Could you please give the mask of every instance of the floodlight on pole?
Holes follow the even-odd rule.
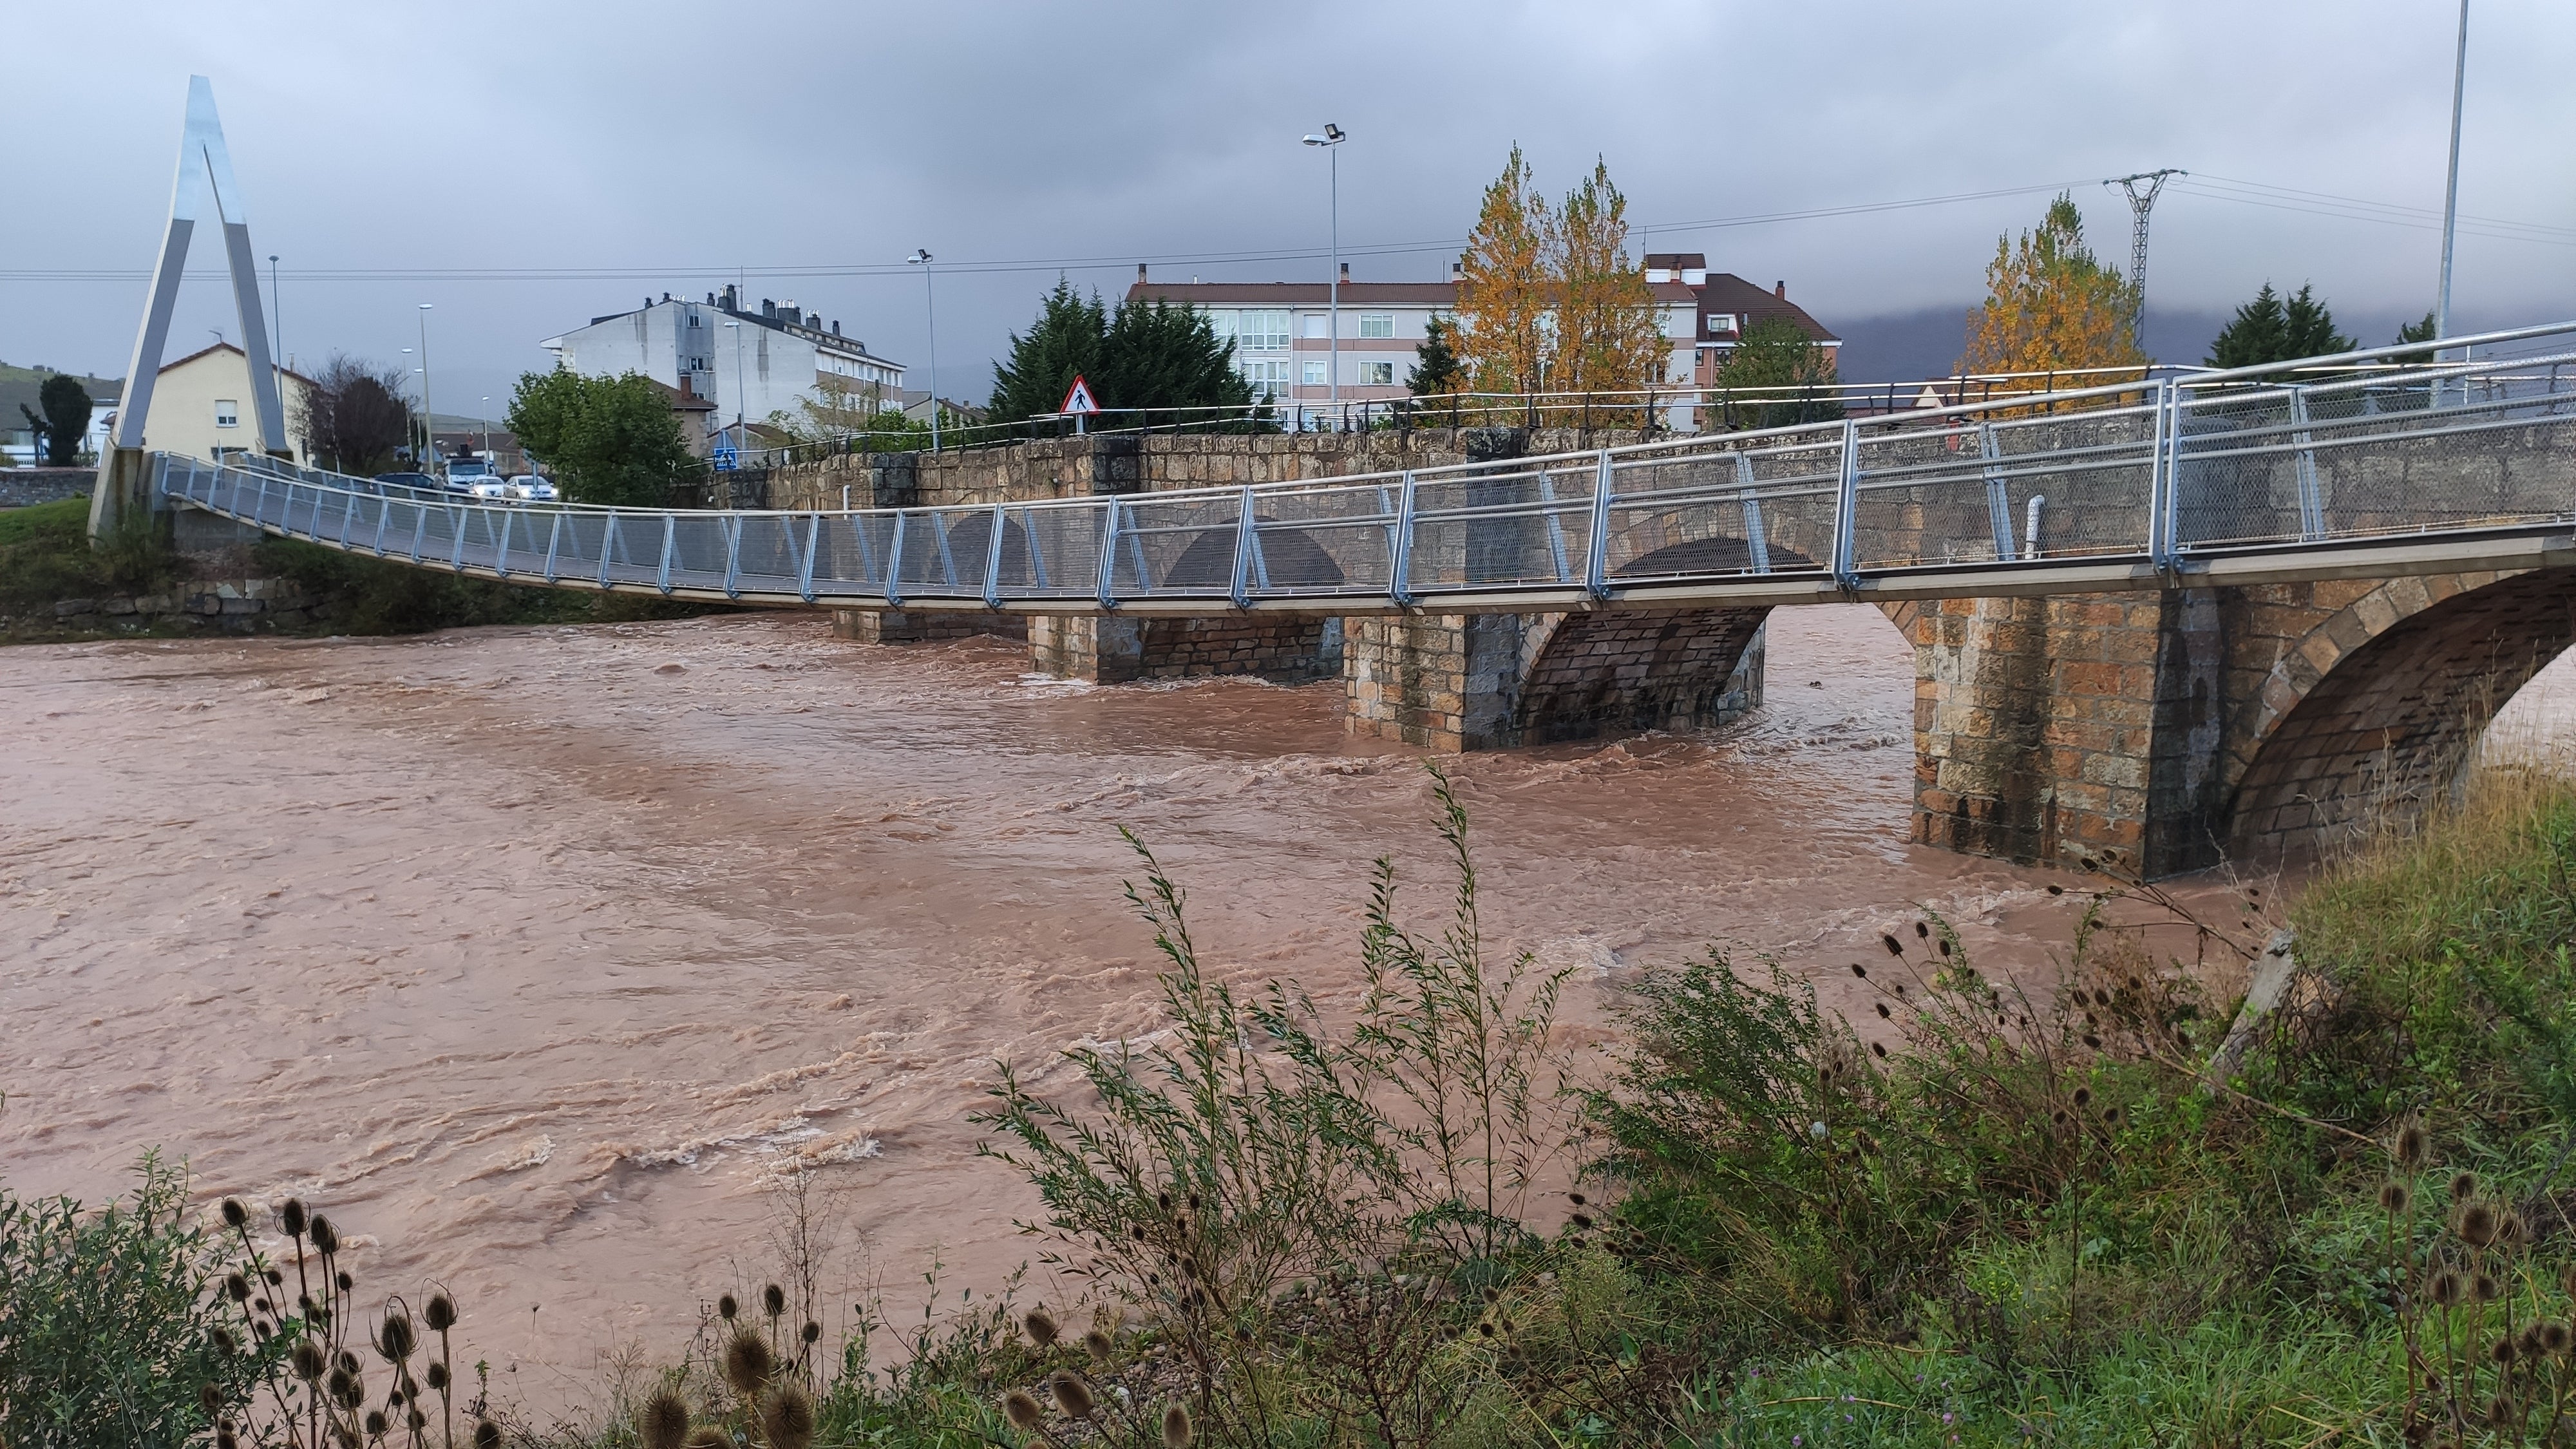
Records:
[[[906,263],[922,266],[925,283],[925,301],[928,326],[927,363],[929,382],[929,409],[934,454],[940,451],[940,406],[936,378],[935,305],[931,273],[932,255],[927,250],[917,248],[915,253],[905,259]]]
[[[1329,157],[1330,219],[1330,272],[1328,280],[1328,404],[1338,410],[1338,285],[1341,268],[1338,259],[1338,161],[1337,148],[1347,136],[1336,124],[1328,123],[1321,134],[1309,134],[1302,138],[1303,144],[1324,149]]]

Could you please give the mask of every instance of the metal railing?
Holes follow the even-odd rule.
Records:
[[[1771,429],[1491,462],[1240,487],[877,510],[667,510],[503,503],[412,493],[271,463],[156,459],[156,487],[169,499],[331,548],[530,583],[851,607],[1190,612],[1273,607],[1323,613],[1411,607],[1532,608],[1631,598],[1853,594],[1906,579],[1915,592],[1994,592],[2003,576],[2107,565],[2175,583],[2216,557],[2405,538],[2565,528],[2576,515],[2576,324],[2446,342],[2487,352],[2472,362],[2392,363],[2420,347]]]

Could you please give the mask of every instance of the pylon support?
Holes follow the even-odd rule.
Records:
[[[110,457],[102,461],[101,484],[94,497],[91,526],[94,535],[115,520],[126,500],[109,496],[136,488],[134,469],[119,467],[117,454],[143,448],[147,418],[196,221],[209,203],[221,227],[250,383],[255,440],[263,453],[284,454],[290,445],[243,199],[231,165],[208,78],[191,76],[167,230],[153,273],[148,301],[119,404]]]
[[[2105,180],[2105,186],[2121,186],[2133,211],[2133,244],[2129,278],[2134,294],[2132,325],[2133,339],[2142,335],[2150,214],[2155,201],[2168,178],[2189,173],[2177,168],[2164,169]]]

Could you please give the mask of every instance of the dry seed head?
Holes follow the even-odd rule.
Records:
[[[1161,1418],[1161,1438],[1164,1449],[1190,1449],[1194,1442],[1194,1427],[1186,1408],[1177,1401],[1166,1405]]]
[[[238,1230],[246,1226],[248,1215],[246,1207],[236,1198],[228,1198],[222,1201],[220,1208],[222,1220],[228,1227]]]
[[[2454,1175],[2449,1184],[2449,1193],[2453,1203],[2464,1202],[2476,1192],[2477,1180],[2473,1173],[2463,1171]]]
[[[738,1394],[749,1398],[771,1377],[775,1365],[767,1341],[749,1330],[738,1330],[725,1346],[722,1362],[723,1378]]]
[[[1928,923],[1918,920],[1913,926],[1918,939],[1928,939],[1930,935]]]
[[[212,1382],[205,1382],[200,1384],[199,1395],[199,1404],[205,1415],[210,1419],[215,1417],[220,1413],[222,1402],[220,1390]]]
[[[381,1437],[390,1426],[386,1417],[381,1411],[369,1410],[364,1417],[364,1432],[371,1438]]]
[[[2420,1123],[2409,1122],[2398,1133],[2394,1149],[2394,1155],[2399,1165],[2411,1171],[2420,1167],[2427,1157],[2429,1148],[2429,1135]]]
[[[2518,1345],[2511,1338],[2498,1338],[2490,1348],[2490,1356],[2498,1365],[2511,1365],[2519,1355]]]
[[[2526,1222],[2518,1211],[2508,1208],[2502,1212],[2498,1230],[2498,1242],[2508,1247],[2528,1245],[2533,1239]]]
[[[1850,968],[1855,978],[1866,979],[1867,973],[1864,966],[1859,963],[1853,963]]]
[[[738,1301],[730,1294],[724,1294],[719,1297],[717,1307],[720,1317],[729,1322],[737,1317],[739,1310]]]
[[[638,1427],[643,1449],[682,1449],[690,1428],[690,1413],[686,1402],[670,1388],[664,1387],[654,1392],[639,1412]]]
[[[1032,1343],[1042,1349],[1050,1347],[1056,1342],[1060,1331],[1056,1322],[1042,1307],[1031,1310],[1023,1319],[1023,1326]]]
[[[249,1300],[251,1292],[248,1280],[240,1272],[233,1272],[225,1279],[225,1292],[235,1303],[243,1303]]]
[[[430,1330],[444,1333],[457,1322],[458,1316],[453,1300],[443,1291],[430,1296],[424,1310],[424,1320]]]
[[[336,1229],[327,1218],[319,1214],[314,1214],[309,1224],[309,1234],[317,1250],[327,1257],[336,1254],[340,1245]]]
[[[1002,1406],[1006,1417],[1014,1426],[1025,1432],[1033,1433],[1039,1430],[1043,1422],[1043,1411],[1035,1398],[1024,1390],[1013,1389],[1003,1397]]]
[[[1094,1412],[1095,1404],[1090,1385],[1077,1372],[1067,1369],[1058,1371],[1049,1378],[1050,1391],[1059,1407],[1076,1419],[1088,1420]]]
[[[2393,1215],[2405,1214],[2411,1203],[2411,1191],[2404,1182],[2391,1180],[2383,1184],[2380,1194],[2380,1202],[2385,1211]]]
[[[379,1351],[388,1362],[399,1363],[407,1359],[416,1346],[412,1322],[406,1314],[395,1313],[387,1316],[380,1326],[377,1345]]]
[[[2453,1215],[2452,1230],[2463,1242],[2474,1248],[2485,1248],[2496,1240],[2500,1226],[2497,1214],[2492,1206],[2482,1201],[2471,1200],[2462,1204]]]
[[[2074,1091],[2072,1098],[2075,1106],[2080,1109],[2088,1106],[2093,1097],[2090,1088],[2085,1086],[2078,1086]]]
[[[503,1439],[502,1430],[489,1419],[479,1419],[473,1429],[473,1449],[500,1449]]]
[[[2554,1356],[2565,1355],[2569,1350],[2572,1342],[2576,1342],[2576,1334],[2572,1334],[2567,1324],[2552,1320],[2539,1326],[2539,1343],[2543,1351]]]
[[[1087,1352],[1098,1363],[1106,1364],[1114,1355],[1116,1345],[1110,1334],[1095,1326],[1084,1335],[1084,1344]]]
[[[344,1270],[336,1273],[334,1278],[337,1288],[344,1293],[352,1290],[354,1286],[353,1276],[348,1272]]]
[[[2475,1296],[2479,1302],[2492,1302],[2501,1296],[2502,1288],[2498,1280],[2490,1274],[2481,1272],[2476,1275],[2472,1287]]]
[[[298,1378],[309,1384],[322,1379],[328,1367],[326,1356],[320,1345],[308,1338],[298,1340],[290,1355],[291,1368]]]
[[[737,1449],[732,1440],[723,1430],[713,1426],[699,1426],[691,1431],[683,1445],[683,1449]]]
[[[2454,1270],[2446,1268],[2436,1273],[2430,1283],[2430,1296],[2437,1305],[2447,1309],[2456,1305],[2462,1300],[2464,1285],[2461,1276]]]
[[[307,1225],[306,1210],[299,1199],[290,1198],[280,1207],[280,1222],[283,1229],[292,1237],[302,1235]]]
[[[450,1383],[446,1363],[432,1360],[427,1366],[425,1373],[426,1382],[431,1390],[444,1392]]]
[[[1883,933],[1882,941],[1891,956],[1902,957],[1905,949],[1893,934]]]
[[[816,1422],[815,1405],[802,1386],[791,1381],[781,1383],[770,1390],[762,1404],[762,1422],[769,1449],[809,1449],[814,1437]]]
[[[773,1283],[764,1287],[762,1295],[763,1306],[766,1314],[773,1319],[783,1315],[785,1304],[785,1295],[780,1285]]]
[[[812,1345],[818,1341],[822,1333],[822,1328],[819,1322],[809,1320],[803,1326],[799,1335],[802,1342],[808,1345]]]

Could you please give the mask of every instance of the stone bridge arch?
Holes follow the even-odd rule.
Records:
[[[2380,809],[2411,810],[2447,791],[2493,713],[2538,671],[2576,642],[2576,568],[2249,588],[2236,592],[2226,692],[2232,704],[2214,782],[2220,810],[2213,833],[2238,857],[2297,857],[2333,844]]]

